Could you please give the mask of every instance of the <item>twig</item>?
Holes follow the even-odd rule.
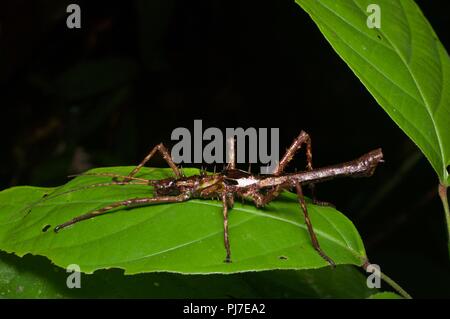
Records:
[[[411,295],[408,294],[401,286],[388,276],[379,270],[381,278],[384,281],[388,284],[405,299],[412,299]],[[362,267],[366,272],[368,266],[371,265],[369,261],[367,259],[366,261],[362,266]]]
[[[447,192],[447,188],[448,187],[443,184],[439,184],[439,195],[441,199],[443,206],[445,214],[447,227],[448,241],[448,249],[450,255],[450,211]]]
[[[387,283],[403,297],[406,299],[412,299],[412,296],[407,293],[403,288],[392,279],[382,272],[380,270],[381,278],[382,279]]]

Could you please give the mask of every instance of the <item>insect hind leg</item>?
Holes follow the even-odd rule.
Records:
[[[93,218],[107,213],[116,208],[123,206],[127,207],[137,205],[146,205],[163,203],[167,203],[182,202],[187,200],[191,197],[187,194],[181,194],[177,196],[170,196],[143,198],[137,198],[126,200],[116,202],[101,208],[82,215],[76,217],[64,223],[58,225],[53,229],[56,233],[65,228],[87,219]]]

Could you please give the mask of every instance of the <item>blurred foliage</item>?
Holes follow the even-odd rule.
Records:
[[[351,266],[339,266],[334,270],[327,268],[316,270],[295,271],[287,270],[242,273],[230,275],[185,275],[169,273],[159,273],[132,275],[124,275],[122,270],[114,269],[97,271],[91,275],[81,274],[81,289],[69,289],[66,285],[67,278],[70,274],[63,269],[52,265],[46,258],[28,255],[23,258],[0,252],[0,298],[368,298],[379,290],[367,288],[365,276],[355,268]]]

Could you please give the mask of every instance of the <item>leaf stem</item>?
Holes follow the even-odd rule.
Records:
[[[382,279],[387,283],[403,297],[406,299],[412,299],[411,295],[408,294],[403,288],[387,275],[380,271],[381,276],[381,280]]]
[[[450,255],[450,211],[448,199],[447,190],[447,186],[441,183],[440,185],[439,183],[439,195],[441,199],[443,206],[445,214],[447,227],[448,243],[448,247],[449,253]]]
[[[380,275],[381,279],[391,286],[396,292],[400,294],[403,298],[408,299],[412,299],[411,295],[410,295],[397,283],[391,278],[379,270]],[[362,266],[362,267],[367,273],[367,269],[370,264],[371,266],[371,264],[367,259],[366,261]]]

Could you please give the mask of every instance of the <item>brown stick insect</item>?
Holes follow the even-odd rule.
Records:
[[[186,177],[174,162],[165,146],[161,144],[156,145],[139,165],[126,176],[111,174],[84,174],[80,176],[108,176],[113,177],[113,181],[109,183],[90,185],[86,187],[114,185],[139,184],[153,186],[153,197],[135,198],[119,201],[98,209],[76,217],[54,228],[55,233],[81,221],[105,214],[116,208],[143,205],[182,202],[195,198],[204,199],[221,199],[223,207],[224,244],[226,251],[225,263],[231,262],[231,252],[228,231],[228,214],[234,203],[235,198],[251,201],[258,207],[262,207],[278,197],[282,191],[294,189],[297,194],[311,240],[313,246],[320,256],[334,267],[335,263],[321,248],[311,223],[303,193],[303,185],[309,185],[313,191],[314,184],[335,178],[345,176],[358,177],[371,176],[378,164],[383,161],[383,155],[381,149],[377,149],[351,161],[323,168],[313,169],[310,137],[306,132],[302,131],[289,148],[271,175],[256,176],[244,171],[236,169],[234,157],[221,173],[206,174],[203,170],[199,175]],[[140,170],[157,152],[161,154],[174,173],[175,177],[156,180],[137,178],[136,175]],[[306,171],[295,173],[285,173],[284,170],[295,154],[305,144],[307,162]]]

